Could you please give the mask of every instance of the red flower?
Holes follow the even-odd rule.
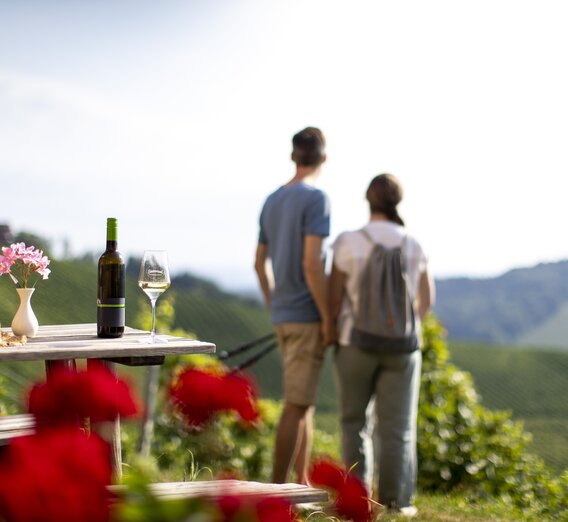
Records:
[[[49,421],[50,425],[59,424],[77,424],[83,419],[88,417],[92,422],[109,421],[113,420],[118,416],[127,417],[136,414],[138,410],[137,404],[131,392],[127,383],[119,379],[102,365],[94,365],[86,371],[77,373],[63,368],[58,368],[51,374],[47,382],[35,385],[29,393],[29,412],[35,415],[39,421]]]
[[[240,498],[234,495],[228,494],[219,498],[216,503],[222,517],[221,522],[234,522],[248,520],[254,520],[258,522],[296,522],[297,518],[292,506],[287,500],[280,497],[267,497],[259,496],[244,498]]]
[[[333,461],[327,458],[320,458],[313,463],[309,479],[312,484],[316,486],[322,486],[337,492],[345,480],[345,471]]]
[[[335,500],[334,507],[338,516],[346,520],[352,520],[355,522],[368,522],[371,518],[371,511],[368,499],[368,494],[366,488],[360,479],[346,471],[331,460],[326,458],[322,458],[313,463],[309,479],[314,486],[320,486],[331,490],[335,495]]]
[[[170,386],[170,399],[183,415],[190,426],[199,427],[205,423],[215,414],[222,411],[232,411],[237,413],[243,421],[251,423],[258,419],[258,413],[256,409],[256,393],[252,382],[245,377],[232,374],[216,374],[193,368],[186,368]]]
[[[338,515],[343,518],[352,520],[356,522],[366,522],[370,520],[371,516],[371,512],[369,503],[367,490],[361,481],[353,475],[347,474],[344,482],[339,489],[335,503],[335,508]]]
[[[217,500],[217,506],[221,512],[223,522],[230,522],[234,520],[241,509],[243,504],[241,499],[234,495],[224,495]]]
[[[4,451],[0,459],[0,518],[12,522],[103,522],[109,521],[109,505],[111,496],[106,487],[111,482],[111,473],[109,447],[100,437],[93,435],[89,437],[75,428],[61,427],[42,431],[34,435],[14,439]]]
[[[256,501],[256,514],[259,522],[295,522],[297,518],[291,505],[287,500],[280,497],[266,497]]]
[[[253,383],[247,378],[241,375],[230,373],[224,377],[225,398],[227,409],[236,411],[243,420],[247,422],[254,422],[258,420],[259,414],[256,408],[257,393]]]

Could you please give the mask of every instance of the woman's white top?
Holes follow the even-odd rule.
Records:
[[[345,292],[338,321],[338,340],[341,345],[349,345],[354,316],[359,298],[359,289],[362,272],[373,247],[366,237],[359,231],[348,231],[342,233],[337,237],[332,246],[333,254],[333,262],[337,269],[346,274]],[[405,252],[407,267],[407,284],[411,300],[415,299],[421,274],[427,269],[427,259],[420,244],[412,237],[407,234],[405,228],[395,223],[388,221],[373,221],[363,227],[375,243],[379,243],[388,248],[394,248],[402,245],[403,239],[407,237]],[[420,336],[420,324],[418,316],[416,322],[416,331]]]

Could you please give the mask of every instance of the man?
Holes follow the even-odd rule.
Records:
[[[312,439],[312,426],[315,400],[325,349],[333,340],[331,315],[328,309],[327,288],[322,251],[324,239],[329,235],[330,222],[328,197],[313,186],[326,159],[325,139],[321,131],[313,127],[307,127],[295,135],[292,141],[293,149],[291,157],[296,166],[296,172],[292,179],[274,192],[267,199],[260,214],[260,231],[256,255],[255,268],[266,303],[270,310],[282,358],[284,373],[284,405],[276,435],[273,479],[275,483],[285,483],[291,468],[294,463],[298,482],[306,485]],[[266,262],[269,257],[271,261],[275,287],[270,288]]]

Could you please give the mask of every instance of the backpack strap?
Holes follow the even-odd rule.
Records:
[[[375,243],[372,238],[368,232],[365,228],[361,228],[359,231],[367,241],[373,245],[375,244]]]
[[[402,242],[400,248],[401,248],[403,271],[403,277],[406,279],[408,272],[408,258],[407,254],[408,246],[408,234],[404,234]],[[361,228],[359,231],[366,240],[373,245],[376,244],[369,233],[365,228]]]
[[[408,272],[408,236],[406,233],[403,238],[401,246],[401,250],[403,269],[403,275],[406,279]]]

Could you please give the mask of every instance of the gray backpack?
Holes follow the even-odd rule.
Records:
[[[384,353],[409,353],[415,351],[419,346],[415,328],[415,320],[414,311],[407,286],[407,276],[406,257],[407,237],[404,238],[401,246],[390,249],[374,242],[366,230],[362,229],[361,234],[374,245],[361,276],[358,305],[351,337],[351,344],[366,350]]]

